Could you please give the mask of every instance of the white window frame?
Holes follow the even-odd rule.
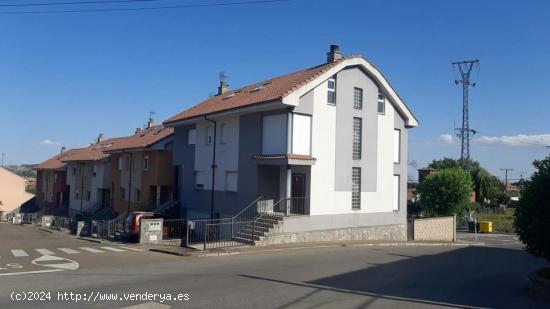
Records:
[[[400,175],[396,174],[394,175],[393,176],[393,201],[392,210],[395,211],[399,211],[400,209],[400,195],[401,188],[400,179]]]
[[[148,156],[144,156],[143,159],[143,169],[144,171],[148,171],[149,169],[149,158]]]
[[[330,105],[336,105],[336,92],[337,90],[336,75],[332,76],[327,80],[327,104]],[[329,97],[330,99],[331,93],[334,99],[334,102],[330,102]],[[331,82],[332,82],[334,86],[331,88],[330,86]]]
[[[204,190],[205,188],[205,184],[201,182],[198,182],[199,178],[198,176],[205,173],[202,171],[198,171],[197,169],[194,173],[194,188],[198,190]]]
[[[393,143],[394,143],[393,155],[393,159],[394,163],[398,163],[397,164],[401,162],[401,130],[399,129],[394,129]]]
[[[386,100],[385,96],[381,93],[378,94],[377,103],[377,108],[378,114],[383,115],[385,115],[386,109]],[[384,110],[380,111],[380,106],[384,107],[382,109]],[[380,105],[381,104],[383,105]]]
[[[212,145],[214,138],[214,132],[213,126],[207,126],[205,129],[205,145]]]
[[[196,129],[189,129],[187,132],[187,144],[190,145],[195,145],[196,143]]]

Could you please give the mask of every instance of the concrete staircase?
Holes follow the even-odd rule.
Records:
[[[233,240],[243,243],[253,245],[257,242],[262,240],[268,235],[272,233],[276,233],[280,230],[280,226],[283,219],[283,217],[278,215],[270,214],[263,214],[254,221],[248,224],[243,227],[234,235]]]

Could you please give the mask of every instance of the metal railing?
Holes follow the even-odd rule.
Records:
[[[90,232],[91,236],[102,239],[115,239],[120,236],[123,236],[124,231],[126,222],[128,216],[126,212],[111,220],[91,220]]]
[[[74,218],[66,217],[55,217],[52,223],[51,227],[56,229],[59,230],[67,230],[72,231],[70,232],[76,231],[76,226],[77,222]]]
[[[186,220],[184,219],[169,219],[167,220],[163,220],[163,239],[184,239],[185,236],[186,238],[186,225]]]
[[[34,212],[36,213],[23,213],[21,219],[22,220],[21,223],[24,224],[30,224],[37,223],[39,220],[39,216],[38,212]]]
[[[270,199],[264,199],[260,196],[233,217],[224,219],[208,219],[188,220],[186,228],[185,242],[187,246],[202,246],[203,249],[208,249],[226,247],[240,245],[253,242],[265,233],[256,228],[264,225],[259,221],[275,217],[279,220],[283,217],[307,215],[309,212],[309,198],[304,197],[284,198],[275,203]]]

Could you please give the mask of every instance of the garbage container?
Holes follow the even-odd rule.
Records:
[[[493,225],[491,221],[480,221],[480,232],[485,233],[492,233],[493,231]]]

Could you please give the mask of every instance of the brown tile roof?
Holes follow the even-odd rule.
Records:
[[[62,162],[61,159],[63,155],[64,154],[59,154],[43,162],[34,168],[37,170],[55,170],[60,169],[66,166],[66,163]]]
[[[130,136],[107,139],[95,144],[93,144],[86,148],[72,149],[62,156],[61,161],[65,162],[78,161],[98,161],[108,156],[112,152],[127,150],[146,148],[172,135],[174,130],[173,128],[169,128],[159,125],[144,129]]]
[[[105,150],[107,152],[111,152],[124,150],[139,149],[146,148],[174,134],[174,129],[162,126],[163,125],[158,125],[150,128],[144,129],[138,132],[131,136],[126,137],[116,141],[112,146]]]
[[[249,85],[238,89],[227,91],[226,93],[212,97],[172,117],[165,121],[166,124],[188,119],[213,113],[247,106],[257,104],[269,102],[281,99],[335,66],[346,59],[354,58],[360,56],[349,56],[341,59],[337,61],[302,70],[261,82]]]

